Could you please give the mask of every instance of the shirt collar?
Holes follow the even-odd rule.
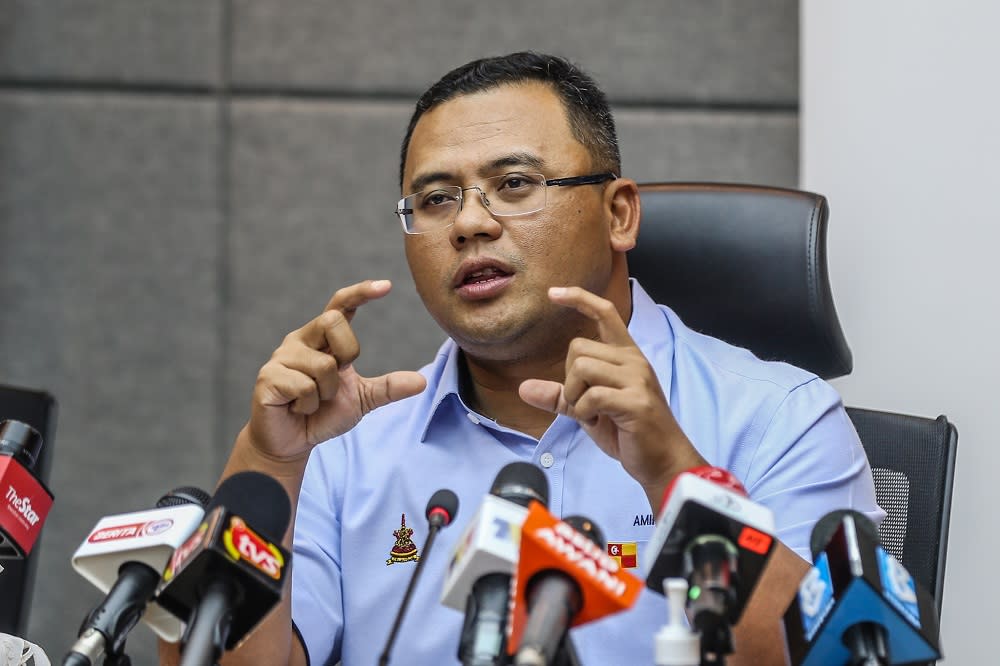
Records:
[[[664,395],[670,396],[672,381],[673,334],[664,335],[664,324],[670,331],[668,321],[660,308],[634,278],[630,278],[632,298],[632,313],[628,328],[630,335],[647,358],[652,361],[653,357],[670,359],[670,364],[654,364]],[[460,351],[454,340],[448,339],[440,350],[431,368],[429,381],[436,383],[422,426],[420,440],[424,443],[431,425],[447,402],[456,401],[464,410],[470,410],[460,398],[459,389]]]

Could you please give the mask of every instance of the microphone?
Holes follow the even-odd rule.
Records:
[[[800,584],[798,594],[786,610],[784,622],[789,657],[793,665],[844,664],[875,665],[933,661],[942,657],[938,640],[938,619],[931,596],[917,583],[901,564],[879,545],[878,530],[863,513],[851,510],[839,510],[827,514],[814,527],[811,539],[814,565]]]
[[[457,513],[459,503],[458,498],[453,491],[446,489],[441,489],[434,493],[428,503],[425,512],[429,525],[429,530],[423,553],[418,561],[407,588],[384,649],[379,659],[379,666],[386,666],[389,662],[390,653],[412,594],[423,567],[429,556],[430,550],[437,532],[451,523]]]
[[[179,621],[154,603],[148,606],[160,582],[160,574],[174,550],[188,538],[200,522],[210,498],[208,494],[197,488],[180,486],[157,500],[156,509],[104,517],[93,528],[72,557],[73,568],[107,595],[85,618],[78,634],[78,639],[64,659],[64,665],[92,666],[106,653],[110,656],[122,655],[127,635],[147,610],[144,620],[159,636],[171,642],[180,639],[182,627]]]
[[[700,633],[703,658],[720,660],[733,651],[730,627],[738,621],[774,547],[774,518],[770,510],[748,499],[742,485],[730,472],[720,468],[703,466],[680,473],[669,486],[648,549],[652,553],[646,573],[646,586],[662,595],[665,578],[684,578],[689,584],[687,614],[693,629]]]
[[[227,478],[218,487],[201,523],[190,537],[176,550],[165,568],[158,602],[167,610],[186,623],[187,627],[182,639],[181,666],[214,664],[224,651],[236,646],[279,601],[291,555],[279,543],[290,522],[291,506],[287,493],[277,480],[261,472],[245,471]]]
[[[522,527],[520,555],[512,584],[513,598],[510,608],[509,633],[509,653],[516,656],[514,663],[519,666],[547,666],[551,663],[565,640],[569,628],[627,609],[634,604],[642,588],[642,583],[619,566],[618,562],[606,554],[600,530],[588,518],[570,517],[561,522],[540,504],[533,501]]]
[[[454,551],[443,589],[442,604],[465,613],[457,655],[463,666],[496,666],[504,661],[506,653],[505,641],[511,578],[518,560],[521,526],[527,513],[527,507],[532,500],[548,504],[548,482],[543,471],[530,463],[514,462],[503,467],[494,480],[490,492],[465,530]]]
[[[0,421],[0,559],[24,559],[30,554],[52,505],[54,496],[42,482],[33,469],[43,443],[41,435],[28,424],[14,420]]]

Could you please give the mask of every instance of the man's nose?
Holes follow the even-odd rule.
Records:
[[[502,231],[502,226],[493,216],[489,208],[489,200],[486,194],[477,186],[464,188],[461,204],[454,223],[451,228],[451,242],[456,247],[460,247],[471,238],[494,239],[499,236]]]

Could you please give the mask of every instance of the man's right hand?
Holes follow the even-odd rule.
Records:
[[[316,444],[349,431],[369,412],[378,407],[420,393],[426,386],[426,379],[415,371],[397,371],[371,378],[359,375],[351,365],[361,350],[350,324],[356,310],[369,301],[383,297],[391,290],[391,283],[386,280],[369,280],[341,289],[334,294],[321,315],[288,335],[259,372],[253,394],[251,417],[247,429],[251,445],[260,453],[278,461],[302,460]]]

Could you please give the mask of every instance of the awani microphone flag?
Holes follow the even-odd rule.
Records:
[[[513,599],[528,599],[528,582],[537,574],[547,569],[562,569],[573,574],[573,579],[580,585],[583,601],[580,611],[573,617],[572,626],[580,625],[629,608],[634,604],[643,586],[642,582],[622,569],[618,562],[592,541],[553,515],[538,502],[532,502],[521,530],[520,555],[512,586],[515,591]],[[512,615],[508,622],[508,652],[514,655],[518,650],[528,617],[527,603],[513,604]]]

